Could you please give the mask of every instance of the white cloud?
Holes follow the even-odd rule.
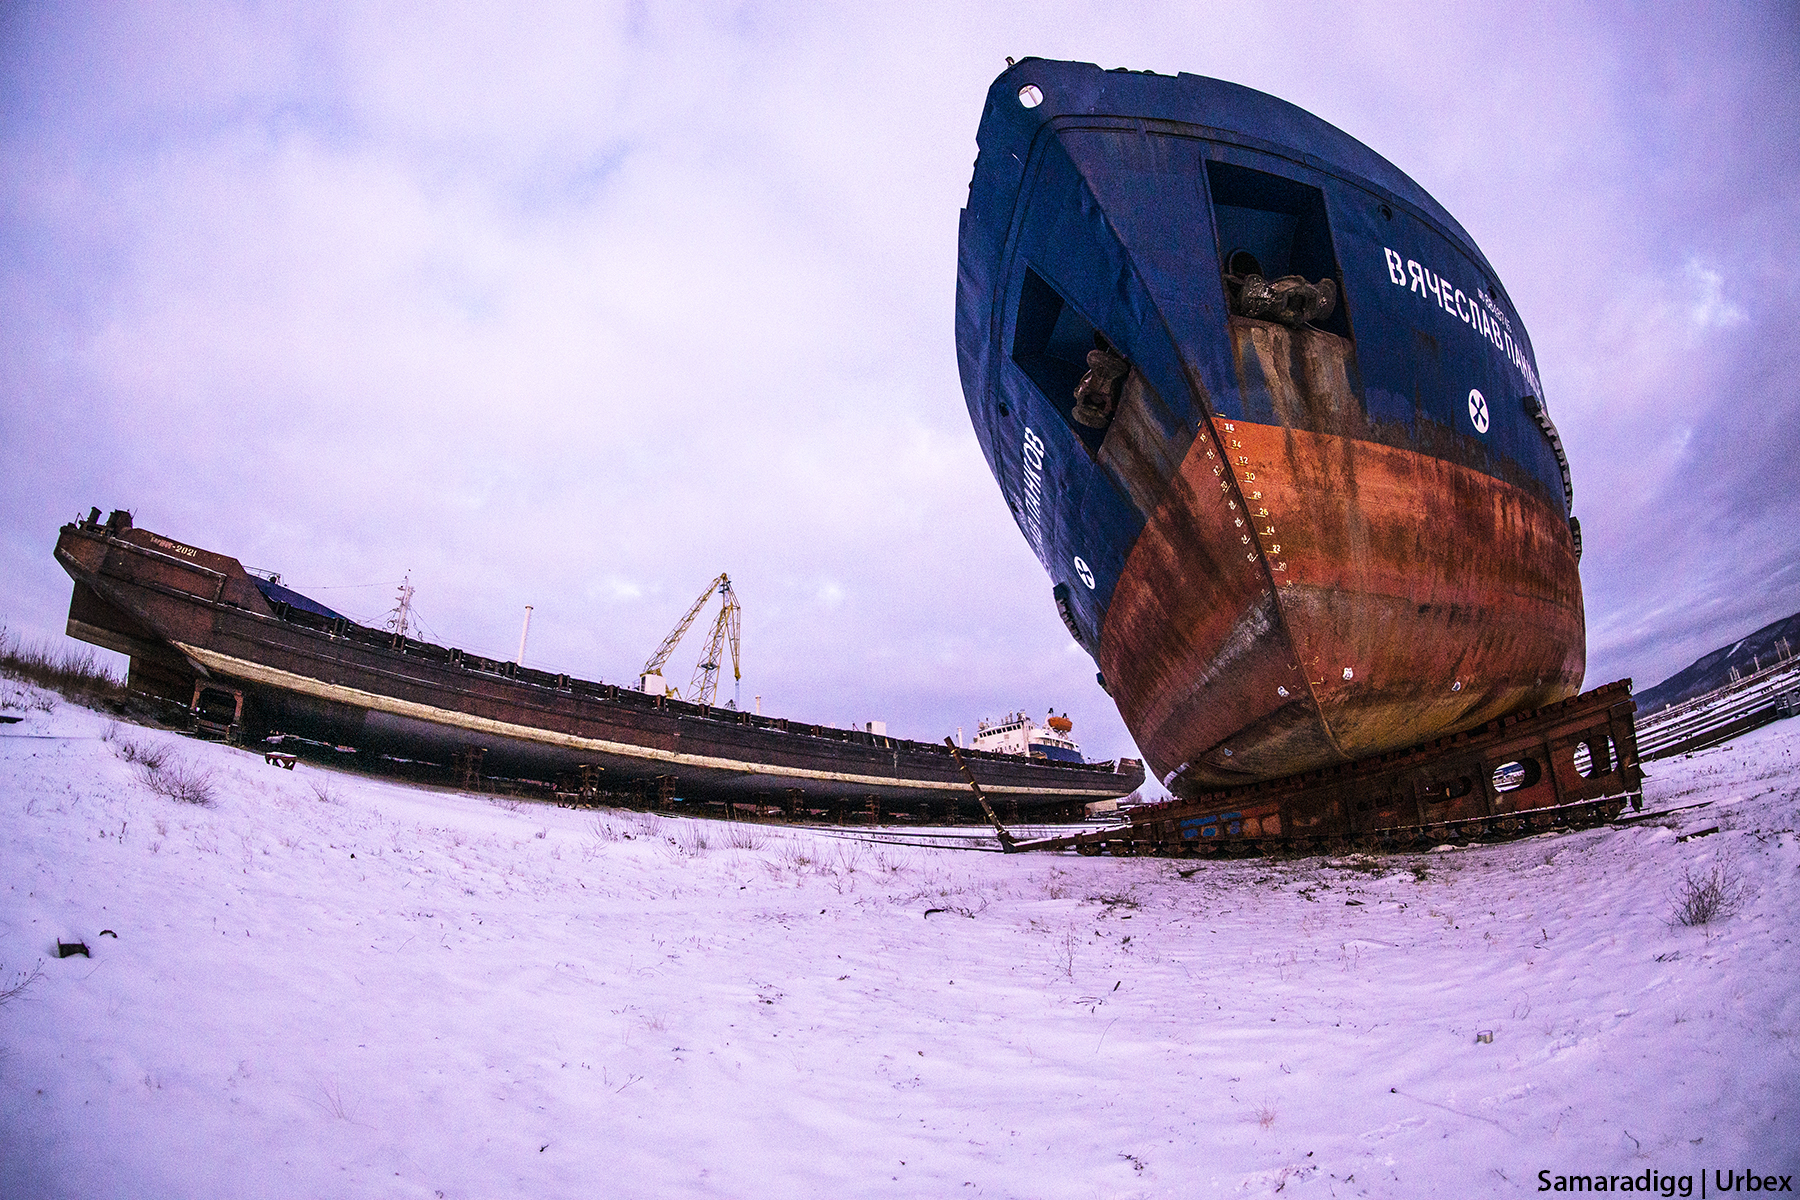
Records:
[[[1748,318],[1743,308],[1725,299],[1725,278],[1721,273],[1702,264],[1696,260],[1690,260],[1686,273],[1693,293],[1688,309],[1688,315],[1693,324],[1702,329],[1727,328],[1743,324]]]

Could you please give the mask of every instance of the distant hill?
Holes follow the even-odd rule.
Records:
[[[1731,682],[1733,668],[1743,677],[1800,652],[1800,613],[1770,624],[1731,644],[1711,652],[1655,686],[1635,693],[1640,718],[1667,706],[1701,695]]]

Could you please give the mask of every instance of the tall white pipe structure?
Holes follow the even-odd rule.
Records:
[[[531,616],[533,609],[533,605],[525,605],[524,619],[516,662],[516,664],[522,667]]]

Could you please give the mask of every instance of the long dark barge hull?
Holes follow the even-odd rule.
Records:
[[[97,512],[60,530],[55,556],[74,581],[67,631],[71,636],[130,656],[129,688],[185,707],[197,724],[241,741],[280,733],[354,747],[368,761],[384,756],[448,765],[462,773],[555,781],[588,793],[634,794],[799,809],[861,807],[951,820],[974,817],[967,784],[947,747],[684,702],[446,649],[268,598],[237,560],[138,529],[122,511],[101,522]],[[1079,816],[1085,802],[1128,794],[1144,779],[1140,763],[1058,764],[965,750],[986,792],[1024,819]]]
[[[1642,780],[1629,679],[1405,751],[1371,758],[1348,765],[1134,810],[1129,824],[1069,836],[1013,843],[1012,850],[1074,850],[1087,855],[1233,855],[1326,852],[1348,849],[1409,850],[1451,842],[1508,840],[1548,831],[1594,826],[1615,819],[1628,803],[1641,808]]]

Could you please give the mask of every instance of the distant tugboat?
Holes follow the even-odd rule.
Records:
[[[1052,710],[1043,726],[1036,725],[1032,718],[1022,712],[1011,713],[999,722],[981,721],[972,744],[974,749],[992,753],[1022,755],[1035,759],[1080,764],[1085,762],[1075,741],[1070,736],[1073,724],[1066,715],[1057,716]]]
[[[1396,752],[1575,696],[1585,671],[1584,617],[1570,479],[1521,320],[1480,249],[1433,197],[1369,148],[1296,106],[1228,82],[1026,58],[991,85],[960,240],[956,330],[962,383],[978,441],[1023,534],[1051,577],[1055,604],[1070,633],[1092,656],[1148,764],[1179,797],[1291,776]]]

